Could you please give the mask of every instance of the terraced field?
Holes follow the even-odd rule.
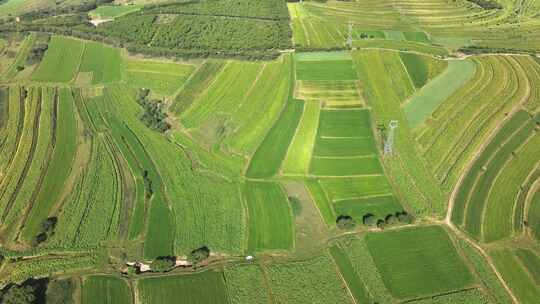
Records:
[[[101,1],[68,0],[47,6],[40,0],[0,0],[0,302],[12,303],[10,298],[25,295],[40,303],[345,303],[357,304],[537,303],[540,296],[540,71],[539,1],[533,0],[364,0],[360,1],[206,0],[171,3],[149,0],[104,5]]]

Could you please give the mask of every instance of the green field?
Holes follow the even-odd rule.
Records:
[[[86,43],[84,52],[79,70],[79,77],[83,78],[87,77],[91,79],[91,84],[95,84],[116,82],[121,80],[121,73],[122,59],[120,49],[108,47],[100,43],[92,42]],[[92,73],[85,77],[83,73]]]
[[[457,252],[445,230],[437,225],[428,227],[407,229],[382,233],[370,234],[366,237],[367,246],[377,266],[381,272],[382,279],[394,297],[401,299],[405,299],[436,294],[450,291],[459,290],[469,286],[473,281],[473,276],[461,257]]]
[[[148,88],[154,93],[160,95],[173,95],[184,83],[193,71],[194,71],[195,67],[191,65],[173,63],[147,60],[141,60],[129,59],[124,67],[123,80],[135,87],[140,88]]]
[[[443,102],[473,76],[475,69],[473,62],[466,61],[449,61],[448,68],[410,99],[404,107],[404,111],[408,121],[412,128],[417,127],[430,117],[440,104]],[[415,84],[418,82],[422,83],[425,81],[416,80]]]
[[[279,303],[285,303],[289,302],[296,303],[353,303],[353,301],[345,289],[344,283],[338,275],[336,266],[332,258],[328,255],[324,255],[310,260],[300,262],[283,264],[275,264],[268,266],[267,270],[269,278],[269,283],[273,299]]]
[[[200,303],[229,303],[223,273],[214,271],[205,271],[200,273],[183,275],[158,277],[141,279],[138,283],[139,300],[145,303],[178,303],[178,299],[182,299],[182,303],[187,303],[191,304]]]
[[[540,297],[540,63],[540,0],[435,0],[363,1],[321,0],[290,2],[279,0],[135,0],[131,1],[73,0],[0,0],[0,302],[73,303],[375,304],[538,304]]]
[[[61,36],[52,36],[51,41],[42,62],[35,71],[32,76],[32,80],[44,82],[61,82],[65,83],[70,82],[74,79],[78,71],[85,48],[84,42],[77,40]]]
[[[249,213],[249,234],[248,247],[249,251],[272,250],[287,250],[293,248],[293,237],[292,214],[287,197],[279,184],[271,182],[247,182],[244,186],[244,193],[245,199]]]
[[[119,303],[132,303],[132,293],[126,281],[120,278],[111,276],[91,276],[84,279],[82,289],[82,303],[86,304],[101,303],[108,303],[112,304]]]
[[[266,136],[264,140],[253,156],[246,172],[246,176],[252,178],[266,178],[271,177],[277,174],[286,155],[289,145],[292,140],[300,120],[304,107],[304,101],[289,100],[280,117]]]
[[[121,6],[105,5],[97,8],[89,13],[90,16],[97,17],[102,19],[106,19],[119,17],[140,10],[142,6],[138,5],[123,5]]]

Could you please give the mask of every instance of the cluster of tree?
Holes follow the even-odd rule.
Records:
[[[176,266],[176,262],[177,258],[174,256],[162,256],[154,259],[150,266],[152,272],[167,272],[171,270]],[[192,251],[190,253],[187,257],[187,259],[192,265],[196,266],[207,259],[210,255],[210,250],[207,246],[203,246]]]
[[[161,256],[163,257],[158,257],[152,261],[152,262],[150,266],[152,272],[167,272],[171,270],[175,267],[176,263],[176,257],[172,256]]]
[[[177,50],[193,50],[197,52],[237,52],[257,50],[272,50],[287,49],[292,46],[291,38],[292,34],[288,21],[283,21],[223,18],[211,16],[194,16],[190,15],[179,17],[168,23],[162,23],[156,22],[158,16],[154,14],[131,14],[111,22],[105,23],[96,28],[90,27],[81,27],[77,29],[98,33],[103,36],[112,37],[123,43],[127,43],[138,46],[150,46],[154,48],[161,48]]]
[[[139,96],[137,100],[139,104],[143,107],[144,111],[140,116],[140,120],[148,127],[152,129],[163,133],[169,129],[170,129],[170,125],[167,121],[167,114],[163,110],[163,102],[157,99],[151,100],[148,97],[149,93],[149,89],[141,89]]]
[[[527,50],[523,49],[503,48],[494,48],[479,46],[470,46],[466,47],[459,48],[458,51],[463,53],[472,55],[477,54],[484,54],[489,53],[487,54],[496,53],[516,53],[529,54],[534,56],[537,53],[533,50],[535,49]]]
[[[287,7],[283,0],[223,0],[219,1],[197,0],[193,0],[181,3],[176,3],[156,4],[145,7],[144,11],[152,13],[169,14],[184,14],[203,15],[222,16],[276,20],[281,19],[289,19]]]
[[[387,226],[391,226],[401,224],[410,224],[414,221],[414,217],[405,211],[400,211],[393,214],[388,214],[384,219],[378,218],[374,215],[370,213],[366,214],[362,217],[362,223],[367,226],[375,226],[382,229]]]
[[[28,12],[19,16],[22,21],[29,21],[46,18],[52,16],[64,15],[66,14],[83,13],[88,12],[95,9],[100,5],[113,2],[115,0],[88,0],[81,3],[70,5],[50,5],[48,8]]]
[[[473,3],[483,8],[484,9],[489,9],[487,10],[494,9],[502,9],[503,7],[501,4],[495,1],[491,0],[466,0]]]
[[[157,22],[158,16],[154,14],[148,14],[134,13],[103,24],[98,27],[91,26],[82,15],[75,15],[44,18],[28,22],[14,22],[0,24],[0,33],[23,32],[33,32],[55,34],[70,36],[101,42],[118,47],[125,48],[131,53],[160,57],[188,59],[199,58],[234,58],[250,60],[269,60],[277,58],[280,54],[279,50],[292,48],[292,34],[288,21],[284,20],[270,20],[221,18],[210,16],[182,16],[169,23],[161,24]]]
[[[375,226],[380,229],[384,229],[384,227],[389,226],[397,225],[410,224],[414,221],[414,217],[405,211],[400,211],[393,214],[389,214],[383,218],[378,218],[373,214],[369,213],[365,214],[362,218],[362,223],[367,226]],[[339,229],[347,230],[353,229],[356,225],[355,219],[348,215],[341,215],[337,217],[336,223]]]
[[[41,223],[40,231],[36,237],[35,241],[36,245],[44,242],[53,235],[55,230],[56,226],[58,220],[57,217],[50,217],[45,220]]]
[[[205,260],[210,256],[210,250],[207,246],[203,246],[194,250],[189,254],[187,258],[189,262],[190,262],[194,265],[198,265],[199,264]]]
[[[0,291],[0,303],[7,304],[21,304],[44,303],[46,300],[46,295],[47,285],[50,281],[47,279],[30,279],[20,284],[10,284]]]
[[[41,61],[45,53],[48,48],[48,43],[46,42],[42,42],[34,44],[30,50],[26,59],[26,65],[32,65],[37,63]]]

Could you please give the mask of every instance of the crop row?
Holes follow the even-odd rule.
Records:
[[[24,121],[18,147],[5,177],[4,177],[0,186],[0,207],[2,224],[11,212],[11,208],[20,188],[29,169],[35,149],[35,146],[37,142],[40,112],[41,108],[40,88],[30,88],[28,97],[24,102]]]
[[[354,62],[357,68],[359,77],[362,83],[369,107],[370,105],[374,121],[378,124],[386,125],[391,120],[398,120],[399,126],[395,131],[394,156],[384,158],[385,166],[396,186],[401,200],[407,202],[412,210],[417,214],[434,213],[441,213],[446,209],[441,190],[436,182],[417,149],[403,113],[400,108],[403,99],[408,97],[406,91],[400,91],[401,82],[394,82],[405,79],[410,83],[406,76],[395,76],[393,81],[386,75],[393,74],[407,74],[397,53],[374,50],[353,53]],[[404,83],[403,88],[407,87]]]
[[[25,175],[19,181],[17,187],[17,192],[13,194],[12,201],[8,216],[3,218],[3,223],[7,226],[13,226],[18,227],[34,203],[38,192],[42,186],[43,179],[49,164],[52,150],[51,145],[55,131],[54,111],[55,109],[55,91],[50,88],[36,88],[41,91],[41,95],[39,121],[33,127],[39,130],[36,141],[32,149],[34,150],[33,155],[30,155],[28,161],[31,161]],[[11,236],[17,231],[11,230]]]
[[[69,165],[73,162],[77,148],[76,141],[77,122],[76,122],[73,98],[69,89],[59,89],[57,102],[55,106],[56,111],[55,116],[55,124],[56,128],[54,138],[52,154],[40,190],[36,197],[25,224],[22,234],[23,239],[29,241],[38,234],[39,228],[48,215],[50,210],[60,197],[66,180],[71,170]]]

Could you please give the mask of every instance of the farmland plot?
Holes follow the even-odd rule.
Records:
[[[86,42],[81,64],[79,71],[79,77],[85,73],[91,73],[91,84],[109,83],[121,80],[121,72],[122,59],[120,49],[107,46],[101,43],[93,42]]]
[[[490,254],[497,268],[501,273],[504,280],[512,290],[514,294],[521,303],[527,303],[534,304],[540,296],[540,292],[534,280],[530,275],[528,271],[518,259],[515,253],[509,249],[500,249],[490,252]]]
[[[266,137],[253,156],[246,173],[246,177],[257,178],[266,178],[271,177],[277,174],[291,142],[298,125],[301,116],[304,109],[304,101],[289,100],[280,117],[268,133]]]
[[[240,195],[240,184],[234,179],[229,179],[206,173],[203,167],[193,167],[196,158],[190,159],[184,150],[167,140],[158,133],[147,128],[138,118],[140,109],[135,102],[135,93],[122,85],[111,89],[110,93],[115,102],[103,104],[104,108],[114,111],[136,136],[154,163],[157,171],[160,175],[165,189],[164,193],[167,197],[172,218],[171,224],[174,228],[166,230],[157,229],[161,236],[165,231],[173,235],[175,253],[183,255],[194,249],[205,245],[215,251],[234,253],[240,253],[244,248],[246,226],[245,215]],[[158,216],[153,220],[158,227],[162,222]],[[217,173],[220,167],[220,162],[215,162]],[[230,225],[231,221],[237,224]]]
[[[274,264],[266,266],[269,278],[270,287],[273,299],[278,303],[353,303],[353,301],[347,292],[345,284],[338,275],[336,266],[331,257],[327,255],[323,255],[310,260],[298,262],[279,264]]]
[[[462,289],[471,285],[473,281],[473,276],[456,250],[445,230],[437,226],[398,230],[381,233],[373,233],[366,236],[366,241],[371,254],[386,286],[395,298],[406,299],[442,293]],[[400,267],[406,265],[408,267]]]
[[[428,56],[424,56],[411,53],[400,53],[401,60],[405,66],[412,81],[414,85],[417,89],[421,88],[431,80],[433,79],[446,69],[449,65],[447,61],[438,60]]]
[[[435,213],[442,213],[446,208],[441,190],[420,156],[405,117],[400,108],[401,102],[413,93],[406,88],[411,86],[407,76],[398,76],[406,73],[401,62],[399,55],[394,53],[373,50],[353,53],[354,62],[358,70],[361,82],[366,93],[368,106],[371,106],[373,118],[376,122],[385,125],[391,120],[398,120],[400,126],[395,130],[394,156],[384,158],[386,172],[395,186],[416,214]],[[391,78],[385,75],[397,75]]]
[[[193,65],[144,60],[128,59],[124,67],[123,80],[124,80],[131,85],[138,88],[148,88],[157,95],[173,95],[177,89],[181,87],[195,69]]]
[[[178,299],[182,299],[182,303],[191,304],[210,304],[229,303],[224,277],[223,273],[210,270],[194,274],[145,278],[138,281],[139,294],[140,296],[139,301],[146,303],[158,303],[169,304],[178,303]]]
[[[233,304],[245,304],[243,303],[265,304],[270,301],[265,281],[263,272],[260,266],[255,264],[250,264],[248,265],[236,265],[226,268],[224,272],[227,289],[230,301]]]
[[[121,278],[112,276],[90,276],[83,279],[82,294],[82,304],[104,304],[106,303],[111,304],[127,304],[132,303],[130,288],[125,280]]]
[[[41,187],[29,214],[22,233],[22,237],[28,241],[38,234],[39,228],[48,215],[51,208],[57,201],[62,193],[65,182],[71,170],[67,164],[71,164],[74,159],[77,147],[77,141],[76,137],[77,123],[75,116],[74,102],[70,89],[60,89],[58,93],[59,97],[55,117],[57,125],[54,146],[46,174],[43,179]]]
[[[62,82],[66,83],[72,81],[75,77],[78,71],[84,51],[85,45],[83,41],[61,36],[52,36],[49,46],[41,63],[32,76],[32,80],[44,82]]]
[[[460,171],[465,165],[481,142],[498,123],[514,108],[521,102],[528,100],[529,84],[524,70],[513,57],[487,56],[474,59],[477,68],[477,72],[472,81],[453,94],[450,98],[440,105],[426,124],[426,128],[417,139],[423,147],[422,152],[442,186],[446,189],[450,188],[456,181]]]
[[[290,56],[285,56],[280,59],[272,62],[258,63],[231,61],[226,65],[206,91],[197,98],[191,107],[186,110],[180,117],[184,125],[198,140],[203,145],[209,147],[219,146],[223,142],[225,149],[248,155],[254,152],[264,138],[267,132],[275,122],[289,98],[292,73],[292,60]]]
[[[271,250],[287,250],[293,248],[293,232],[292,215],[286,195],[280,185],[272,182],[251,182],[247,181],[244,187],[244,193],[249,212],[249,233],[248,248],[250,251]]]

